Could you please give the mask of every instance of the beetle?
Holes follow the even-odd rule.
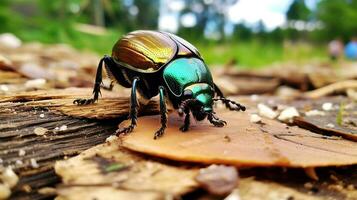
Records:
[[[227,122],[218,118],[213,110],[213,101],[221,101],[229,109],[235,111],[245,111],[245,106],[225,98],[222,92],[213,81],[212,76],[202,57],[197,49],[191,44],[185,40],[173,34],[159,31],[139,30],[127,34],[117,41],[112,50],[112,56],[105,55],[100,61],[98,65],[93,92],[93,98],[87,99],[76,99],[73,103],[80,105],[90,104],[97,101],[100,93],[100,86],[102,82],[102,68],[104,63],[108,75],[111,80],[116,82],[124,87],[131,88],[130,107],[129,118],[132,122],[128,127],[116,130],[117,134],[132,132],[137,123],[138,109],[139,105],[136,92],[138,91],[144,100],[148,100],[155,96],[159,95],[160,101],[161,126],[154,135],[154,140],[163,135],[167,124],[167,101],[172,104],[173,108],[177,110],[180,116],[185,115],[184,119],[184,123],[179,129],[184,132],[189,129],[190,121],[190,111],[196,120],[200,121],[207,118],[212,125],[219,127],[223,127]]]

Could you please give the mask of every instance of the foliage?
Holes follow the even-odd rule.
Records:
[[[285,45],[272,41],[272,42],[255,39],[248,41],[239,41],[237,40],[219,44],[217,43],[194,43],[202,54],[206,62],[211,66],[227,63],[231,60],[236,60],[240,67],[244,67],[257,68],[279,62],[287,62],[303,63],[308,60],[315,59],[321,60],[326,59],[324,48],[319,46],[313,46],[306,44],[300,43]]]
[[[307,7],[304,0],[294,0],[287,11],[286,15],[288,20],[297,20],[308,21],[308,20],[310,16],[310,11]]]
[[[2,26],[0,32],[12,32],[25,41],[37,41],[45,43],[68,43],[77,48],[95,51],[102,55],[110,53],[112,46],[117,39],[123,34],[136,29],[157,29],[160,4],[160,0],[54,0],[50,3],[46,0],[35,0],[31,1],[23,0],[1,0],[0,5],[0,22]],[[219,40],[203,37],[207,32],[207,27],[213,24],[219,34],[224,36],[224,26],[227,22],[227,10],[236,0],[229,0],[209,1],[197,0],[191,1],[185,0],[185,8],[179,12],[179,17],[186,13],[193,13],[197,19],[197,26],[189,27],[180,26],[178,34],[198,47],[210,65],[225,63],[232,59],[237,60],[239,64],[246,66],[257,67],[278,61],[295,60],[302,60],[312,57],[322,58],[324,54],[324,49],[311,43],[315,41],[309,40],[312,45],[298,45],[286,47],[286,41],[298,39],[308,40],[312,37],[305,37],[313,34],[319,38],[325,34],[327,39],[342,34],[345,38],[350,36],[355,29],[354,18],[356,14],[352,12],[355,7],[349,5],[357,0],[343,0],[336,2],[321,0],[317,8],[318,17],[325,25],[326,31],[305,32],[294,29],[278,28],[270,32],[266,31],[262,21],[254,30],[243,23],[235,24],[232,35],[227,35]],[[307,9],[303,0],[294,0],[287,12],[287,18],[291,20],[315,20]],[[107,33],[103,35],[93,35],[76,30],[77,23],[93,24],[107,27]],[[344,15],[354,20],[342,20],[342,13],[338,23],[334,22],[334,18],[327,15],[333,13],[341,13],[344,9],[348,9]],[[335,31],[335,27],[342,27]],[[202,10],[198,9],[201,5]]]
[[[321,0],[317,6],[317,18],[323,22],[324,28],[318,34],[325,39],[332,39],[336,37],[341,37],[345,40],[349,39],[357,34],[357,11],[356,13],[357,7],[357,0],[340,0],[336,1],[326,0]]]

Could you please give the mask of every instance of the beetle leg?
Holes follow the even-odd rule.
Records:
[[[246,110],[245,106],[238,103],[234,101],[228,99],[224,97],[223,93],[222,92],[216,84],[214,84],[214,88],[216,93],[219,98],[215,99],[212,100],[217,101],[222,101],[222,103],[224,103],[227,109],[236,111],[240,111],[240,110],[244,111]]]
[[[101,87],[104,89],[108,91],[112,91],[114,86],[114,81],[111,81],[109,86],[103,84]]]
[[[167,126],[167,111],[165,97],[165,90],[163,86],[161,86],[159,87],[160,105],[161,123],[161,128],[157,131],[156,132],[154,136],[154,139],[157,139],[163,135],[165,130]]]
[[[95,82],[93,90],[93,98],[88,99],[84,99],[80,98],[73,101],[74,104],[83,105],[91,104],[97,101],[99,96],[100,93],[101,95],[100,89],[102,81],[102,71],[103,63],[104,63],[108,60],[109,56],[105,55],[100,61],[98,65],[96,75]]]
[[[213,114],[215,113],[209,113],[208,115],[208,119],[210,122],[212,124],[217,127],[222,127],[227,124],[226,121],[222,120],[221,120],[217,117]]]
[[[131,93],[130,104],[130,108],[129,119],[131,119],[131,123],[128,127],[120,129],[117,130],[116,133],[118,135],[122,133],[126,133],[125,134],[132,132],[134,128],[137,124],[138,105],[138,103],[136,93],[137,82],[141,79],[137,78],[139,77],[135,77],[132,83]]]
[[[190,115],[189,110],[187,107],[184,112],[185,114],[184,124],[180,127],[180,129],[182,132],[186,132],[188,130],[190,123]]]

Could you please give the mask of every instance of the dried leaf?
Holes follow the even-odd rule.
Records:
[[[192,124],[188,132],[182,133],[179,129],[183,122],[181,118],[175,115],[170,115],[169,120],[168,127],[164,136],[157,140],[153,140],[153,135],[160,126],[160,116],[150,116],[139,118],[138,125],[132,134],[122,137],[123,145],[132,150],[175,160],[203,163],[213,163],[226,164],[240,166],[271,166],[304,167],[335,166],[357,164],[357,146],[354,142],[338,138],[330,138],[302,129],[295,127],[291,127],[273,120],[264,119],[262,124],[250,123],[248,114],[242,113],[222,111],[217,111],[218,116],[227,121],[228,125],[222,128],[214,127],[206,121]],[[226,135],[232,140],[227,143],[225,139]]]

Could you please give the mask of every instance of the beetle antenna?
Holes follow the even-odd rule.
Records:
[[[180,105],[179,104],[178,112],[180,116],[182,116],[188,108],[189,105],[197,101],[196,99],[187,99],[183,101],[182,101]]]
[[[246,109],[246,107],[234,101],[228,99],[224,97],[221,97],[213,99],[213,101],[222,101],[222,103],[224,103],[229,110],[239,111],[242,110],[240,111],[245,111]],[[231,106],[234,105],[236,106]]]

